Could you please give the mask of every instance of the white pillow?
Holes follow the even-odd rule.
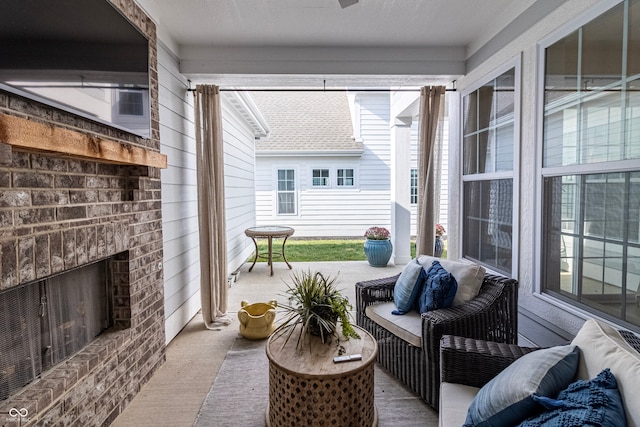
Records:
[[[628,426],[640,426],[640,406],[638,402],[640,394],[640,354],[631,347],[622,337],[618,331],[606,324],[589,319],[583,325],[571,344],[576,345],[581,349],[580,361],[577,375],[577,379],[589,379],[594,377],[603,369],[610,368],[618,383],[618,387],[624,403]]]
[[[421,255],[416,258],[426,271],[432,265],[433,261],[439,261],[443,268],[453,275],[458,285],[456,295],[454,299],[453,306],[458,306],[474,298],[478,295],[481,286],[486,272],[485,268],[477,264],[465,261],[454,261],[425,255]]]

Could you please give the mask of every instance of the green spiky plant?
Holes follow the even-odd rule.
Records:
[[[283,323],[278,326],[275,333],[284,333],[287,326],[292,326],[288,331],[285,344],[294,332],[296,325],[302,324],[296,347],[300,348],[304,334],[318,335],[323,342],[327,343],[335,339],[338,346],[340,345],[340,335],[337,331],[337,323],[340,322],[342,336],[347,340],[351,338],[360,338],[350,321],[352,306],[336,287],[336,278],[326,277],[319,272],[312,273],[309,271],[300,273],[294,272],[292,276],[292,281],[285,293],[289,303],[278,305],[286,314]]]

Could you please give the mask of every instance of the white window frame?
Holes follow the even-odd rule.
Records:
[[[144,92],[139,89],[132,89],[125,88],[121,89],[116,89],[116,110],[115,115],[122,117],[127,117],[142,118],[146,117],[145,110],[146,105],[144,97]],[[140,99],[140,104],[141,114],[133,114],[125,113],[121,112],[122,98],[125,94],[130,94],[139,95]]]
[[[356,169],[352,167],[338,167],[335,171],[335,175],[336,179],[335,180],[337,188],[345,189],[349,189],[356,188]],[[349,179],[346,176],[340,177],[339,174],[341,170],[345,173],[350,170],[353,174],[351,178],[352,180],[352,185],[344,184],[344,180]],[[342,177],[343,181],[343,184],[340,184],[339,181]]]
[[[521,55],[517,55],[497,68],[478,79],[462,91],[459,101],[459,109],[461,116],[459,124],[459,169],[460,173],[459,202],[460,210],[459,227],[461,231],[459,241],[459,258],[464,258],[464,239],[465,233],[464,224],[465,220],[464,213],[464,186],[466,182],[481,181],[488,181],[504,179],[512,179],[513,190],[512,211],[512,256],[510,277],[518,278],[519,268],[519,214],[520,186],[519,181],[520,169],[521,101],[521,79]],[[464,113],[464,98],[488,82],[498,77],[514,67],[515,82],[514,101],[514,129],[513,152],[513,166],[511,171],[502,171],[464,175],[464,121],[462,117]]]
[[[288,166],[276,166],[274,174],[274,210],[276,216],[294,216],[298,215],[298,189],[299,187],[298,172],[297,168]],[[294,186],[294,191],[282,191],[282,192],[287,193],[293,194],[294,206],[294,212],[290,213],[280,213],[279,197],[278,197],[281,191],[279,190],[279,171],[293,171],[294,176],[293,180]]]
[[[418,179],[419,181],[418,172],[418,168],[410,168],[410,190],[409,194],[410,198],[410,205],[417,206],[418,200]],[[415,202],[412,200],[415,196]],[[415,194],[413,193],[415,189]],[[415,177],[414,175],[415,172]]]
[[[311,170],[311,187],[316,189],[323,188],[331,188],[332,176],[331,169],[327,167],[313,167]],[[320,172],[321,176],[326,170],[327,176],[323,176],[315,177],[315,173],[316,171]],[[316,179],[323,181],[319,184],[316,184]]]
[[[536,218],[533,284],[533,291],[543,299],[549,302],[584,318],[598,316],[596,312],[587,310],[543,292],[542,288],[544,255],[542,249],[544,245],[543,238],[545,231],[543,227],[544,211],[544,180],[549,177],[555,177],[573,175],[625,172],[638,170],[637,159],[627,160],[609,161],[562,166],[543,167],[544,155],[544,121],[545,113],[544,109],[545,89],[545,50],[558,41],[566,37],[623,2],[623,0],[605,0],[580,14],[549,35],[539,41],[537,45],[536,122],[537,159],[536,166]],[[614,318],[623,323],[622,319]]]

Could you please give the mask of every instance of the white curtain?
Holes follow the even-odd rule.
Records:
[[[230,324],[230,319],[226,317],[227,305],[227,269],[224,192],[224,166],[220,94],[218,86],[198,85],[195,92],[195,106],[196,128],[198,204],[198,211],[200,235],[201,297],[203,319],[206,327],[211,329],[222,324]]]
[[[421,89],[419,120],[419,145],[418,192],[417,233],[416,250],[417,254],[433,255],[435,240],[435,224],[439,220],[441,167],[442,155],[442,134],[444,111],[444,102],[445,86],[426,86]]]

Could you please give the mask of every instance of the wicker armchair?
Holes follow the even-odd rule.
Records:
[[[517,340],[517,303],[518,293],[516,280],[500,276],[486,274],[479,293],[473,300],[459,306],[427,312],[421,315],[422,325],[422,347],[416,347],[393,334],[367,317],[365,313],[366,306],[393,301],[393,290],[398,276],[356,283],[356,318],[357,324],[367,330],[376,338],[379,348],[377,360],[380,364],[438,411],[440,380],[440,340],[443,335],[454,335],[514,344]]]

